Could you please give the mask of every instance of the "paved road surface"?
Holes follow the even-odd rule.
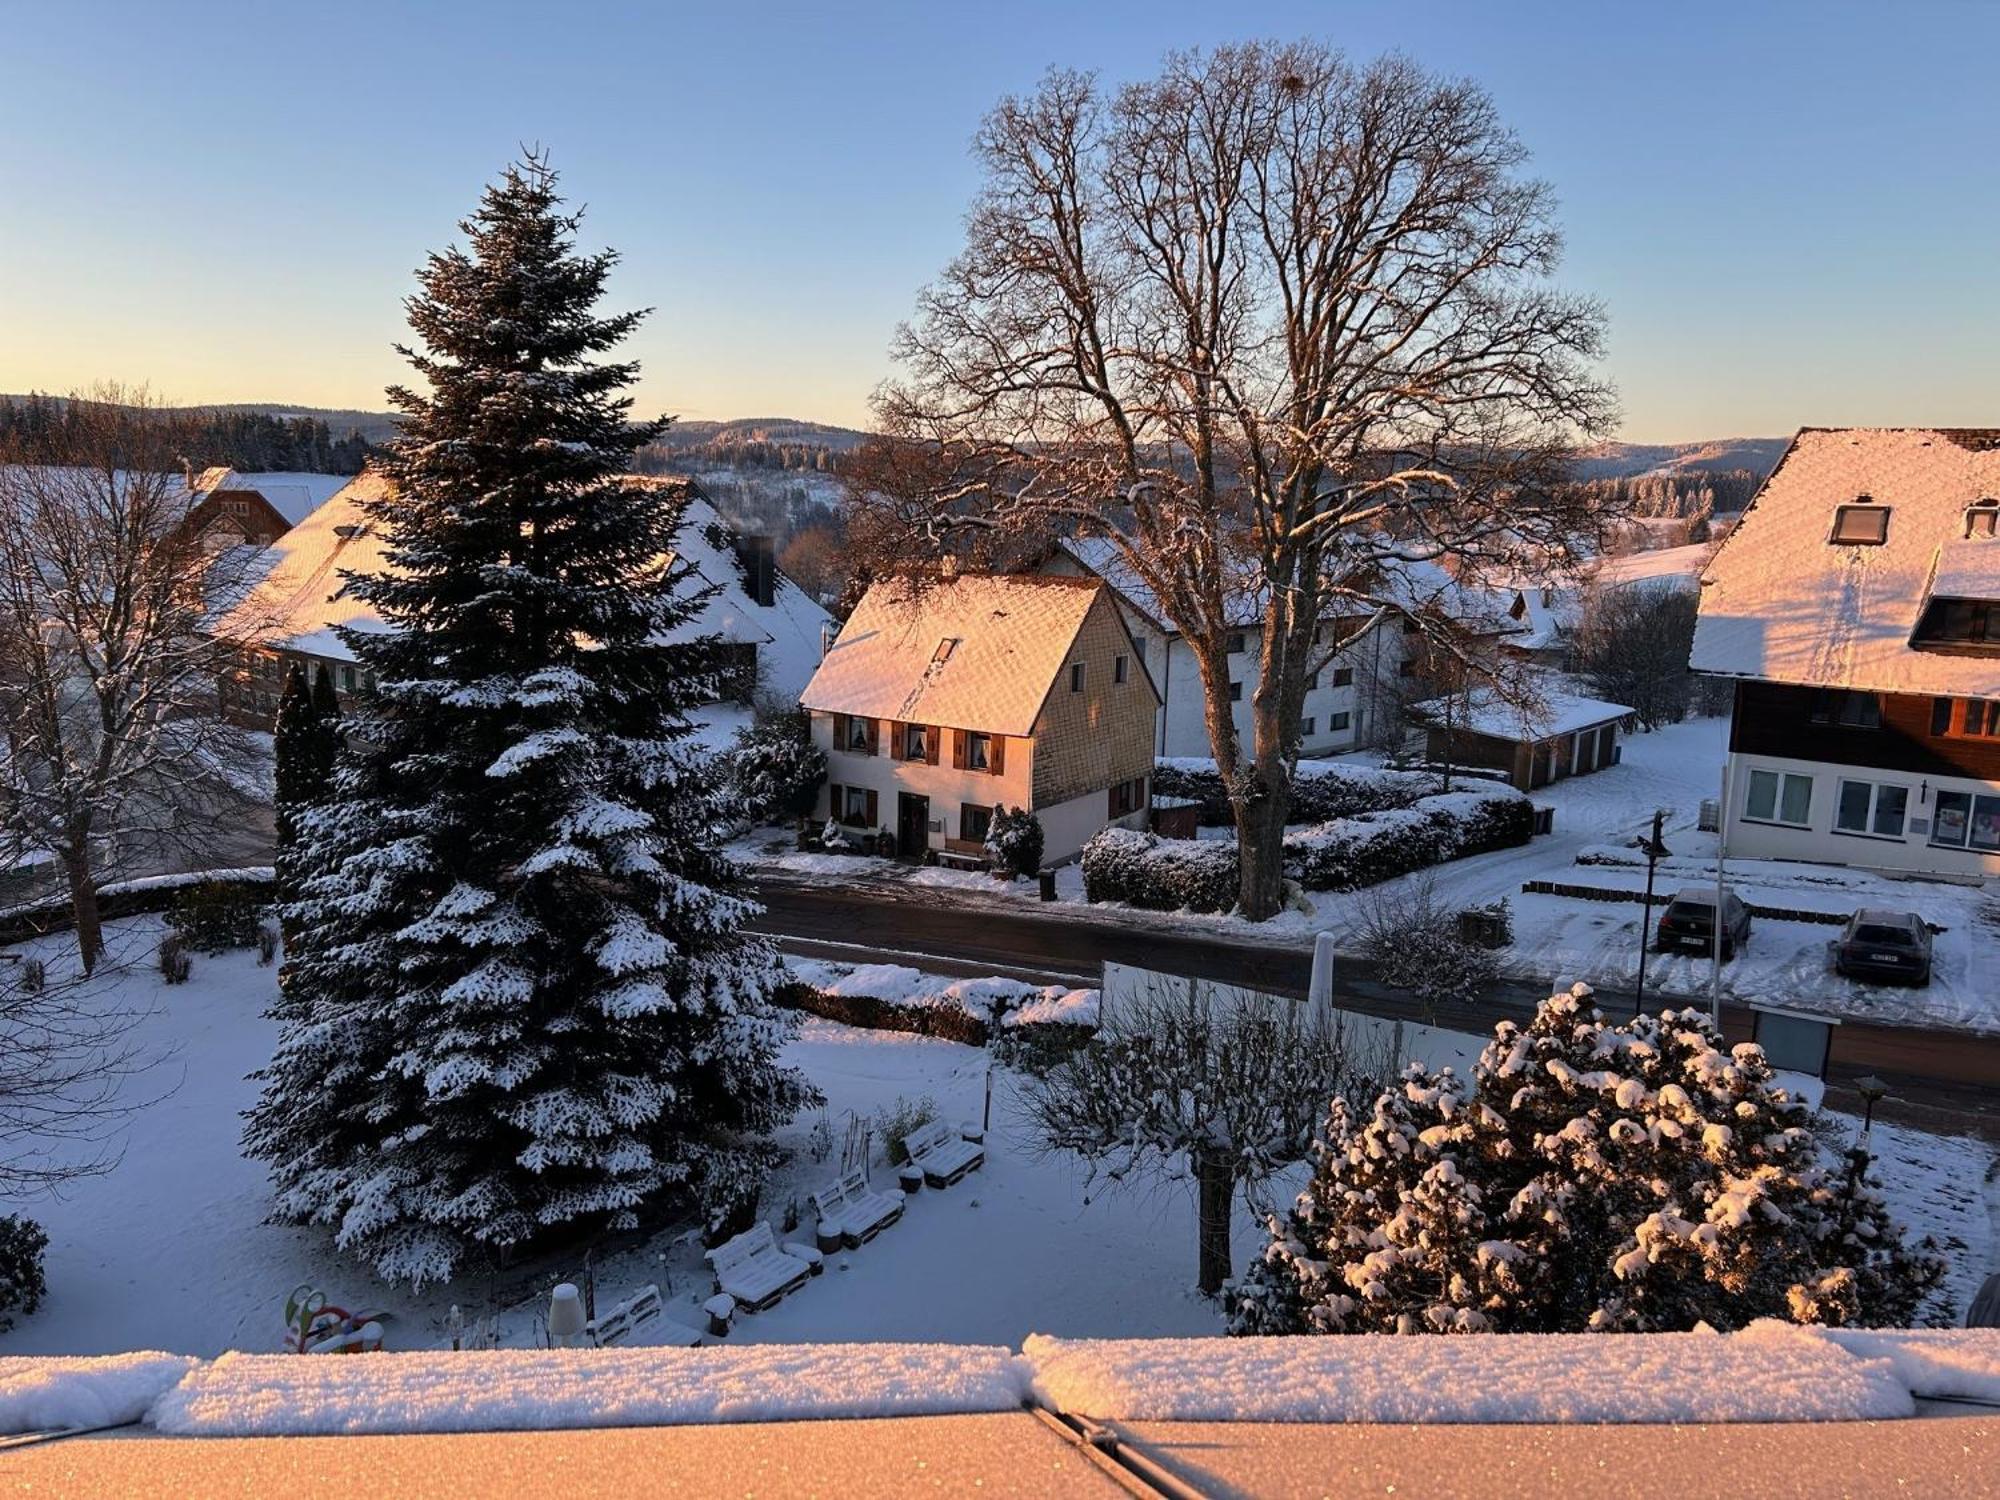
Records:
[[[1310,952],[1304,948],[1251,943],[1160,928],[1109,912],[1046,915],[1027,902],[981,899],[931,888],[845,886],[763,878],[755,883],[768,910],[757,926],[815,956],[908,962],[959,973],[1002,971],[1047,982],[1097,980],[1106,960],[1303,997],[1310,973]],[[1883,1116],[1938,1128],[1969,1130],[2000,1141],[2000,1038],[1849,1022],[1834,1028],[1829,1069],[1829,1102],[1842,1109],[1860,1110],[1852,1080],[1872,1071],[1892,1086]],[[1336,1002],[1346,1008],[1484,1034],[1498,1018],[1530,1016],[1547,987],[1522,981],[1502,981],[1476,1005],[1442,1007],[1435,1016],[1423,1014],[1408,996],[1379,985],[1365,962],[1345,959],[1336,970]],[[1754,1019],[1748,1008],[1724,1004],[1723,1027],[1732,1040],[1749,1039]],[[1629,1014],[1634,1006],[1630,993],[1598,991],[1606,1012]]]

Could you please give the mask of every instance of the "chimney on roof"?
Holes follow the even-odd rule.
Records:
[[[820,628],[820,660],[824,661],[837,635],[836,628],[829,622],[823,622]]]

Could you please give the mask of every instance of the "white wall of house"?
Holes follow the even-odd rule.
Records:
[[[828,786],[859,787],[877,792],[877,827],[897,831],[899,792],[930,798],[930,822],[943,825],[930,830],[929,843],[932,848],[945,848],[947,839],[958,838],[961,804],[1031,806],[1033,779],[1033,741],[1025,738],[1007,738],[1001,773],[955,769],[951,763],[950,729],[943,730],[946,737],[936,765],[891,758],[887,725],[879,729],[879,752],[874,756],[833,746],[833,716],[825,713],[812,714],[812,736],[828,757]],[[822,791],[817,814],[822,820],[831,813],[827,791]]]
[[[1044,831],[1043,864],[1050,865],[1066,863],[1076,857],[1091,837],[1109,825],[1144,830],[1148,826],[1149,814],[1145,809],[1116,819],[1108,818],[1108,791],[1095,791],[1035,811]]]
[[[1789,859],[1881,870],[1974,878],[2000,876],[2000,849],[1978,850],[1977,841],[2000,841],[2000,783],[1756,755],[1735,754],[1730,757],[1727,850],[1731,858]],[[1840,827],[1844,783],[1893,789],[1890,796],[1869,792],[1864,814],[1863,793],[1851,787],[1847,793],[1848,822],[1866,817],[1868,833]],[[1968,835],[1956,845],[1936,842],[1941,825]],[[1894,834],[1894,790],[1901,791],[1901,834]],[[1960,808],[1968,815],[1961,824],[1954,815]]]

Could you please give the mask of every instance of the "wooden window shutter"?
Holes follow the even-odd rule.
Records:
[[[866,793],[866,823],[871,829],[879,826],[878,792],[870,788]]]
[[[991,774],[998,775],[1004,772],[1006,736],[997,733],[989,736],[988,769]]]
[[[1107,816],[1114,818],[1119,817],[1118,799],[1119,785],[1114,783],[1107,791]]]
[[[967,751],[968,731],[952,730],[953,756],[952,763],[954,769],[963,770],[967,765]]]
[[[880,720],[870,718],[865,721],[865,736],[867,752],[871,756],[879,753]]]
[[[1142,776],[1136,779],[1136,792],[1135,805],[1136,809],[1144,809],[1150,806],[1150,776]]]
[[[830,782],[828,787],[829,793],[829,819],[837,823],[842,819],[844,789],[839,784]]]
[[[940,742],[944,731],[942,726],[927,726],[924,742],[926,762],[931,765],[938,765],[940,758]]]
[[[891,759],[901,761],[904,757],[904,749],[906,738],[906,725],[900,721],[889,721],[889,754]]]
[[[846,750],[848,746],[850,716],[842,713],[832,714],[832,729],[833,747],[837,750]]]

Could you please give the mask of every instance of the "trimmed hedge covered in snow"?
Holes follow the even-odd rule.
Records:
[[[1299,823],[1323,823],[1368,812],[1405,807],[1438,790],[1442,784],[1437,775],[1346,764],[1301,762],[1294,772],[1290,820]],[[1155,762],[1153,795],[1186,798],[1199,804],[1202,826],[1228,826],[1233,822],[1224,780],[1209,758],[1165,758]]]
[[[1174,840],[1127,828],[1107,827],[1084,845],[1080,861],[1086,899],[1091,902],[1120,902],[1151,910],[1229,911],[1236,903],[1239,884],[1236,845],[1230,840]]]
[[[1533,813],[1528,798],[1510,788],[1486,787],[1425,796],[1406,806],[1369,811],[1288,832],[1284,845],[1285,873],[1309,891],[1344,891],[1358,889],[1443,862],[1527,843],[1533,832]],[[1228,911],[1236,904],[1238,881],[1236,846],[1233,840],[1173,840],[1113,827],[1097,835],[1083,849],[1081,862],[1086,898],[1093,902],[1116,901],[1151,910]]]
[[[206,886],[259,904],[271,901],[275,894],[275,873],[271,866],[260,866],[153,876],[102,884],[98,889],[100,918],[107,919],[167,911],[183,899],[181,893],[191,887]],[[67,899],[0,911],[0,946],[70,927],[73,916]]]

